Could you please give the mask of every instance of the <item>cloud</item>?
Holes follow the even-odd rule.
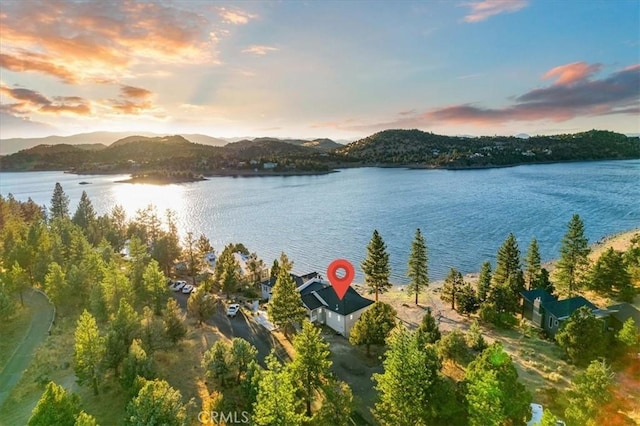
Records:
[[[224,8],[219,8],[219,15],[223,18],[224,22],[233,24],[238,25],[242,25],[247,24],[251,20],[257,18],[257,16],[249,13],[238,10],[231,10]]]
[[[120,89],[122,96],[130,98],[146,98],[152,95],[152,92],[146,89],[142,88],[125,85],[121,85]]]
[[[33,121],[27,118],[13,115],[3,111],[0,106],[0,138],[5,139],[24,136],[25,133],[44,136],[49,135],[56,131],[55,127],[45,123]],[[5,145],[0,148],[0,153],[6,149],[11,149]]]
[[[581,116],[596,116],[616,114],[629,114],[636,115],[640,109],[640,63],[615,72],[601,79],[591,79],[592,73],[601,68],[599,64],[579,66],[569,64],[554,69],[544,74],[543,78],[548,78],[549,73],[559,69],[564,71],[554,72],[551,76],[557,76],[559,80],[550,86],[532,90],[515,98],[513,104],[500,108],[489,108],[471,104],[461,104],[438,108],[392,121],[370,125],[350,126],[348,130],[375,130],[387,128],[403,128],[427,126],[437,124],[473,124],[483,126],[494,126],[513,121],[528,121],[549,120],[557,122],[565,121]]]
[[[2,29],[2,54],[0,66],[14,72],[32,72],[43,73],[57,78],[66,83],[77,83],[83,81],[113,80],[117,77],[131,75],[132,66],[141,63],[216,63],[216,39],[211,37],[212,23],[200,14],[179,8],[180,3],[169,4],[154,2],[139,3],[131,0],[119,2],[80,2],[62,1],[58,2],[31,0],[22,2],[7,2],[0,17],[0,25]]]
[[[120,85],[120,95],[118,99],[109,99],[104,103],[112,110],[110,111],[117,114],[138,115],[147,112],[154,111],[154,106],[149,98],[154,94],[148,90],[143,88],[125,85]]]
[[[245,53],[257,55],[265,55],[270,52],[276,51],[280,50],[278,48],[270,46],[262,45],[252,45],[242,50],[242,53]]]
[[[473,23],[483,21],[492,16],[504,13],[512,13],[524,8],[528,5],[528,0],[484,0],[482,1],[475,1],[463,4],[463,6],[467,6],[470,8],[470,12],[464,17],[464,22]]]
[[[543,78],[547,79],[556,78],[556,84],[571,84],[585,79],[598,72],[602,68],[601,64],[594,64],[590,65],[584,62],[576,62],[556,67],[552,69],[543,75]]]
[[[18,102],[7,104],[5,103],[0,105],[0,112],[6,113],[20,117],[35,112],[46,114],[53,114],[57,115],[66,113],[74,115],[88,115],[92,112],[88,101],[82,98],[73,96],[69,97],[55,97],[50,99],[38,92],[24,88],[11,88],[4,85],[0,85],[0,94]]]

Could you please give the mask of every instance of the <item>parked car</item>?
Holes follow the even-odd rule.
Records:
[[[189,294],[194,291],[194,286],[189,284],[185,285],[184,286],[182,289],[182,293],[185,294]]]
[[[180,280],[176,281],[175,281],[173,285],[172,284],[170,288],[175,292],[177,292],[181,290],[186,285],[186,281]]]
[[[237,314],[240,308],[240,305],[238,304],[230,304],[227,310],[227,316],[230,317],[235,317]]]

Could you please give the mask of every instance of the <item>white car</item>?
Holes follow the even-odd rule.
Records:
[[[175,281],[173,285],[172,284],[170,288],[175,292],[177,292],[181,290],[186,285],[186,281],[180,280],[176,281]]]
[[[189,284],[186,284],[182,289],[182,293],[185,294],[189,294],[193,292],[194,290],[194,286]]]
[[[240,305],[238,304],[230,304],[227,310],[227,316],[230,317],[235,317],[237,314],[240,308]]]

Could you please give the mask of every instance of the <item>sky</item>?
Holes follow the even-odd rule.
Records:
[[[2,0],[0,11],[0,138],[35,137],[105,131],[205,134],[216,137],[263,136],[354,140],[384,129],[415,128],[446,135],[493,135],[574,133],[595,128],[627,133],[640,133],[640,0],[538,0],[306,1],[75,1]]]

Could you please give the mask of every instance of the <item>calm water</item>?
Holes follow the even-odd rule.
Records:
[[[379,230],[388,246],[392,263],[392,281],[399,284],[406,283],[406,262],[415,229],[420,227],[428,240],[431,279],[442,279],[452,265],[465,273],[477,271],[484,260],[494,260],[496,251],[510,231],[515,233],[523,253],[534,235],[539,241],[543,258],[547,261],[557,256],[560,241],[572,214],[579,213],[585,221],[587,235],[592,242],[606,235],[640,226],[640,160],[522,166],[498,169],[457,171],[359,168],[321,176],[250,178],[215,178],[202,182],[178,185],[160,186],[113,183],[124,176],[78,176],[56,172],[0,173],[0,194],[12,194],[23,201],[30,197],[38,203],[48,205],[55,182],[60,182],[70,198],[72,213],[83,190],[87,191],[98,213],[108,212],[115,204],[123,204],[130,218],[140,209],[153,202],[162,214],[169,207],[177,212],[182,234],[191,229],[196,235],[205,233],[217,249],[229,242],[241,242],[269,263],[284,250],[295,263],[294,272],[303,273],[312,270],[324,271],[333,258],[343,257],[353,262],[357,269],[365,254],[366,246],[375,227]],[[359,269],[356,281],[363,280]],[[91,185],[79,185],[86,180]]]

